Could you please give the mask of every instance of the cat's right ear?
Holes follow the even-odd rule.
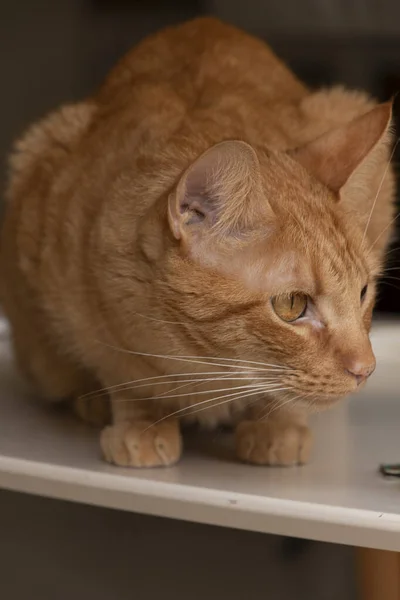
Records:
[[[362,181],[359,185],[367,187],[365,181],[368,177],[368,173],[374,172],[374,162],[373,151],[380,146],[388,146],[391,140],[390,129],[392,114],[392,102],[386,102],[376,106],[369,111],[347,123],[330,130],[307,144],[288,153],[320,181],[334,192],[339,193],[352,176],[357,174],[359,167],[370,158],[372,159],[372,168],[363,169]]]
[[[202,154],[186,171],[179,182],[175,191],[170,195],[168,210],[169,223],[174,236],[179,240],[197,239],[214,234],[220,237],[239,237],[256,226],[256,221],[261,219],[264,213],[272,212],[267,201],[263,198],[259,163],[256,153],[250,145],[241,141],[226,141],[217,144]]]

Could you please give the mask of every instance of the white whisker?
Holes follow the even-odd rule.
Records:
[[[209,378],[199,381],[198,379],[194,380],[188,380],[184,385],[180,385],[157,396],[157,398],[160,398],[167,394],[182,388],[187,387],[194,383],[197,385],[193,385],[193,388],[197,387],[202,384],[206,382],[221,381],[245,381],[249,382],[250,380],[244,377],[238,378],[218,377],[220,378]],[[260,384],[256,385],[261,385],[261,383],[272,383],[275,385],[280,382],[278,378],[251,377],[251,380],[260,379]]]
[[[245,368],[252,370],[271,370],[269,369],[263,369],[245,365],[258,365],[262,367],[271,367],[274,369],[283,370],[287,370],[290,368],[285,366],[255,361],[251,361],[239,359],[195,356],[180,356],[157,354],[140,352],[117,347],[106,343],[98,341],[100,343],[117,351],[124,353],[140,356],[188,362],[195,364],[204,364],[210,366],[217,366],[235,368]],[[240,363],[237,365],[230,365],[225,363]],[[225,361],[224,363],[214,362],[208,362],[211,361]]]
[[[232,394],[226,394],[216,398],[208,399],[196,404],[187,406],[172,412],[158,420],[153,423],[145,429],[142,433],[146,431],[151,427],[165,420],[181,413],[194,407],[213,402],[222,398],[231,398],[231,396],[240,396],[243,394],[245,397],[248,393],[249,396],[258,394],[262,394],[262,390],[257,389],[250,392],[244,391],[240,392],[236,392]],[[225,400],[218,404],[205,407],[207,408],[211,408],[225,403],[234,400],[233,399]],[[281,391],[288,388],[276,388],[268,391],[276,391]],[[190,415],[195,413],[191,412]]]
[[[258,420],[264,420],[268,418],[272,412],[274,412],[281,405],[282,401],[279,397],[274,399],[276,400],[272,403],[267,405],[264,410],[262,415],[260,416]],[[265,412],[268,411],[267,413]]]
[[[304,394],[299,394],[293,398],[289,398],[283,402],[278,398],[276,403],[272,406],[270,411],[265,415],[264,415],[258,420],[265,420],[269,418],[274,411],[282,409],[285,405],[290,404],[288,403],[293,404],[297,399],[309,396],[311,394],[302,395]]]
[[[400,270],[400,266],[396,267],[392,267],[386,268],[381,270],[380,275],[380,277],[385,277],[385,274],[389,272],[394,271]]]
[[[180,377],[187,377],[198,376],[199,378],[192,381],[202,381],[202,377],[205,375],[220,375],[224,376],[233,375],[248,375],[254,378],[251,372],[245,371],[229,371],[228,373],[225,371],[189,372],[167,374],[143,378],[107,387],[102,388],[98,390],[89,392],[80,396],[81,399],[87,397],[95,395],[102,396],[114,391],[121,391],[139,388],[140,387],[147,387],[151,385],[161,385],[170,383],[170,380]],[[268,379],[266,375],[262,377]],[[184,383],[182,379],[180,383]],[[159,381],[162,379],[166,381]],[[135,384],[142,384],[136,386]],[[244,376],[243,379],[247,379]],[[186,382],[190,380],[185,380]]]
[[[222,392],[229,391],[247,389],[257,389],[261,392],[270,390],[268,386],[264,384],[253,384],[249,383],[248,385],[240,386],[233,386],[226,388],[220,388],[209,390],[205,390],[194,392],[187,392],[180,394],[165,395],[165,393],[158,396],[151,396],[143,398],[126,398],[116,399],[116,402],[137,402],[150,400],[165,399],[188,397],[189,396],[209,394]],[[270,386],[272,387],[276,386],[276,383],[271,383]]]
[[[385,275],[384,278],[385,279],[387,280],[388,279],[396,281],[400,281],[400,277],[391,276],[389,275]]]
[[[367,232],[368,228],[370,224],[372,216],[374,210],[380,193],[386,176],[392,160],[399,142],[400,138],[397,138],[390,155],[389,160],[386,166],[378,188],[375,198],[370,211],[366,226],[364,232],[362,240],[363,245]]]
[[[385,255],[386,257],[390,254],[392,253],[400,250],[400,247],[398,246],[394,248],[392,248],[388,251],[387,251]]]
[[[202,385],[204,381],[200,379],[194,379],[192,380],[187,382],[172,389],[167,391],[166,393],[178,390],[189,386],[192,385],[192,389],[196,388],[200,385]],[[215,381],[229,380],[228,375],[229,375],[233,374],[230,372],[217,378],[214,378],[214,382]],[[267,382],[274,379],[266,378]],[[249,380],[245,377],[241,378],[248,381]],[[239,372],[235,372],[236,375]]]
[[[389,223],[381,232],[376,238],[375,240],[370,247],[368,251],[368,253],[369,255],[372,250],[372,249],[378,241],[380,238],[387,230],[400,216],[400,211]]]
[[[186,414],[183,416],[190,416],[197,413],[208,409],[209,410],[213,408],[232,402],[235,400],[245,399],[261,393],[259,391],[245,392],[240,392],[236,393],[234,398],[229,398],[215,404],[197,409]],[[202,402],[195,405],[187,407],[188,410],[206,402]],[[227,396],[223,396],[220,398],[227,398]],[[217,400],[217,398],[213,400]]]

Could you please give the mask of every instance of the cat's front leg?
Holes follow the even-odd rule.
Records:
[[[144,402],[134,400],[120,394],[112,395],[112,402],[113,424],[103,429],[100,441],[103,454],[107,462],[120,466],[129,467],[147,467],[170,466],[178,461],[182,452],[182,439],[178,419],[160,419],[156,412],[152,412],[151,405],[144,406]]]
[[[290,466],[308,463],[312,446],[312,435],[307,423],[306,413],[280,410],[275,412],[263,420],[247,420],[238,424],[235,434],[237,455],[240,460],[257,465],[284,466]]]

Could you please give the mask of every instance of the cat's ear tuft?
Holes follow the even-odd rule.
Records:
[[[178,239],[188,238],[192,235],[203,235],[212,232],[227,236],[238,235],[255,226],[257,219],[264,217],[263,213],[270,210],[268,202],[263,198],[259,162],[254,149],[243,141],[225,141],[215,145],[201,155],[186,171],[179,182],[175,191],[170,195],[168,211],[169,223],[174,236]]]
[[[388,133],[392,116],[392,101],[378,105],[368,112],[344,125],[333,129],[307,144],[288,153],[315,177],[334,192],[339,192],[353,174],[363,162],[373,151],[375,147],[385,140],[389,141]]]

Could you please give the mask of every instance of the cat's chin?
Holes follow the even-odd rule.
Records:
[[[334,407],[340,403],[353,393],[349,392],[344,394],[332,395],[327,396],[321,395],[317,399],[310,402],[305,399],[298,402],[297,406],[301,409],[305,410],[311,414],[317,413],[328,410]]]

